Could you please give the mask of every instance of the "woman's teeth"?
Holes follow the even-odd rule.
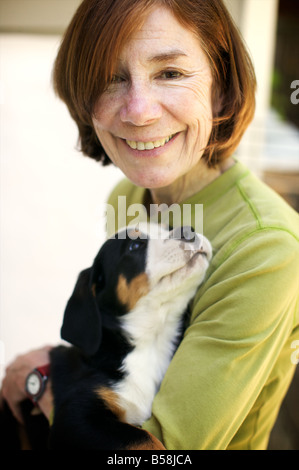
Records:
[[[151,142],[142,142],[132,141],[126,140],[126,142],[129,146],[130,148],[139,150],[143,151],[144,150],[151,150],[155,148],[162,147],[167,143],[170,141],[173,136],[172,134],[171,136],[167,137],[167,138]]]

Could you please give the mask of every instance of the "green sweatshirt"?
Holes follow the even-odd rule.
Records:
[[[199,289],[191,307],[192,314],[190,324],[153,402],[152,417],[142,426],[163,442],[167,449],[191,450],[196,449],[266,449],[270,433],[294,372],[299,350],[299,311],[298,304],[299,282],[299,215],[275,193],[251,173],[244,165],[237,161],[233,167],[191,198],[183,202],[195,208],[197,204],[203,204],[203,230],[213,247],[213,258],[204,283]],[[125,196],[127,205],[144,202],[146,190],[135,186],[126,179],[119,183],[107,201],[114,206],[117,218],[118,196]]]

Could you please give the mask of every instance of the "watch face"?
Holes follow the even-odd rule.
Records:
[[[30,374],[27,380],[27,389],[30,394],[35,395],[39,393],[41,386],[40,378],[39,378],[37,374],[33,373],[31,374]]]

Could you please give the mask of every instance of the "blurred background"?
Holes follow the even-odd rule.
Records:
[[[111,190],[123,175],[115,168],[103,168],[91,160],[83,157],[76,149],[77,131],[64,105],[54,95],[51,84],[51,71],[62,34],[81,0],[0,0],[0,246],[0,383],[7,364],[19,353],[46,344],[55,344],[60,341],[59,332],[64,308],[79,271],[89,266],[105,237],[103,206]],[[237,152],[239,158],[278,192],[298,211],[299,207],[299,0],[224,0],[227,5],[249,48],[256,70],[258,86],[256,115]],[[269,449],[299,449],[299,381],[297,373],[282,408],[269,444]]]

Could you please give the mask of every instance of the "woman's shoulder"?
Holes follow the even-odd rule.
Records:
[[[245,203],[247,204],[255,219],[257,227],[263,230],[267,229],[282,230],[287,232],[294,236],[299,241],[299,213],[294,209],[276,192],[253,174],[249,174],[246,178],[242,179],[239,183],[239,190],[241,193]]]
[[[215,183],[213,190],[213,199],[207,200],[203,210],[205,235],[209,238],[215,251],[222,259],[227,257],[229,253],[233,253],[239,247],[252,246],[257,243],[264,245],[269,243],[276,248],[283,245],[287,248],[298,246],[299,236],[299,214],[279,195],[268,186],[250,170],[242,171],[241,165],[236,175],[236,168],[234,178],[227,178],[225,190],[221,187],[221,192],[217,186],[221,181]]]

